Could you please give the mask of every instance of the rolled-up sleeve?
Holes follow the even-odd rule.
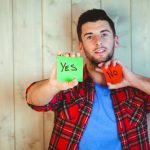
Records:
[[[147,113],[150,113],[150,95],[147,95],[146,102],[146,107]]]

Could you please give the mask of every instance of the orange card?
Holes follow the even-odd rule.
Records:
[[[103,67],[102,68],[104,74],[107,82],[111,83],[112,84],[116,84],[122,81],[122,67],[121,66],[117,64],[115,67],[111,65],[106,69]]]

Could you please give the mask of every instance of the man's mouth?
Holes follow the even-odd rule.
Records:
[[[98,48],[100,49],[96,49],[95,52],[97,54],[101,54],[105,52],[107,50],[104,48]]]

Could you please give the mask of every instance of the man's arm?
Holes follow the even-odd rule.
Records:
[[[145,77],[137,74],[132,75],[134,76],[133,79],[132,83],[131,81],[131,86],[132,86],[139,89],[143,91],[149,95],[150,95],[150,78]]]
[[[116,60],[112,60],[107,62],[105,63],[106,64],[102,63],[97,66],[100,67],[95,69],[100,72],[103,72],[101,71],[103,70],[99,69],[100,68],[103,66],[107,67],[105,68],[110,67],[108,66],[112,64],[114,67],[117,63],[118,64],[122,66],[123,75],[123,79],[121,83],[115,84],[107,83],[107,84],[110,90],[111,89],[115,89],[127,86],[131,86],[141,90],[149,95],[150,95],[150,78],[142,76],[143,75],[139,75],[134,73],[124,66],[120,61]]]
[[[48,104],[53,97],[57,92],[57,90],[56,90],[47,83],[50,81],[46,80],[41,80],[43,81],[39,81],[35,83],[32,85],[31,86],[27,92],[27,102],[30,104],[38,106],[42,106]]]
[[[69,82],[58,82],[56,79],[56,63],[53,67],[52,71],[50,75],[50,78],[47,80],[45,80],[39,81],[32,85],[27,92],[27,102],[30,104],[37,106],[42,106],[48,104],[50,101],[59,91],[66,90],[75,86],[78,84],[77,80],[75,78],[73,81]]]
[[[119,61],[118,65],[119,63],[122,66],[123,70],[123,81],[121,83],[114,85],[110,84],[112,85],[109,84],[109,86],[112,90],[112,88],[117,88],[127,86],[131,86],[141,90],[149,95],[150,95],[150,78],[145,77],[141,75],[136,74],[131,71],[122,64]]]

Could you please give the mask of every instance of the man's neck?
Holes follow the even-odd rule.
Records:
[[[103,73],[102,73],[95,71],[96,66],[95,66],[91,64],[87,64],[87,69],[89,73],[91,78],[93,79],[93,81],[102,85],[106,85],[106,81]]]

